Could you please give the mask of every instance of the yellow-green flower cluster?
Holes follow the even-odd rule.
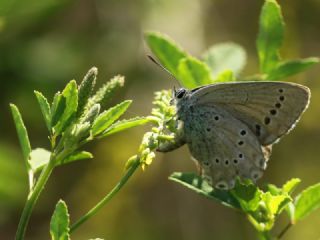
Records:
[[[153,103],[155,107],[152,110],[152,115],[148,117],[151,121],[157,125],[150,131],[144,134],[142,141],[139,147],[138,154],[131,157],[126,164],[126,168],[130,167],[135,161],[139,161],[141,164],[143,170],[146,166],[150,165],[155,157],[155,152],[159,144],[162,139],[169,140],[173,139],[173,135],[172,135],[175,131],[175,107],[171,103],[171,95],[170,91],[164,90],[155,93],[155,98]],[[164,133],[168,131],[170,133]]]

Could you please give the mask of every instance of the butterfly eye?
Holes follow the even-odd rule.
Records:
[[[176,94],[176,98],[180,99],[185,95],[186,91],[186,89],[182,88],[178,90],[177,90]]]

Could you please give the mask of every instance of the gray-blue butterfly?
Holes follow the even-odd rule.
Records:
[[[293,128],[308,105],[310,97],[310,90],[306,87],[298,84],[283,82],[256,81],[258,82],[239,82],[208,85],[191,90],[181,89],[174,91],[173,101],[176,106],[178,125],[178,129],[174,141],[161,144],[158,150],[164,152],[173,150],[186,143],[195,161],[200,165],[202,175],[207,182],[214,187],[221,189],[230,189],[234,187],[236,177],[248,178],[255,181],[261,177],[266,167],[271,151],[271,145],[278,141],[280,137],[287,133]]]

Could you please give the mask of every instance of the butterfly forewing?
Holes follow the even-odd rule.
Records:
[[[201,107],[201,106],[212,107],[223,109],[230,113],[233,117],[247,125],[250,129],[257,137],[262,145],[267,145],[271,144],[291,129],[299,118],[308,105],[310,96],[310,92],[308,88],[297,84],[281,82],[242,82],[240,83],[232,83],[209,85],[196,91],[191,95],[190,100],[194,106]]]

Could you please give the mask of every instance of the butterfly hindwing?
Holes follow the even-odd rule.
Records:
[[[242,122],[237,119],[224,109],[218,106],[202,106],[193,110],[184,121],[185,137],[191,153],[196,161],[198,161],[203,170],[203,175],[212,185],[221,189],[229,189],[233,187],[237,175],[239,176],[256,180],[262,176],[262,172],[266,166],[266,162],[269,155],[264,153],[263,149],[254,133]]]

